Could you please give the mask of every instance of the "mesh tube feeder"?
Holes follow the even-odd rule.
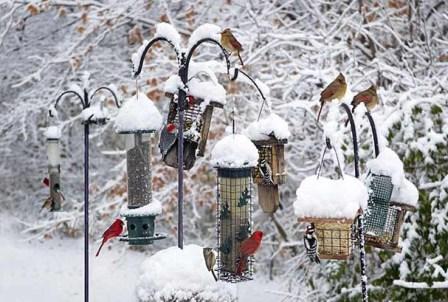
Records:
[[[60,129],[56,126],[49,126],[46,132],[47,148],[48,166],[49,182],[49,186],[50,196],[52,200],[51,211],[58,211],[61,209],[62,199],[60,179],[60,173],[61,171],[60,166],[61,162],[60,149],[60,136],[61,138]]]
[[[151,142],[151,135],[160,128],[162,119],[160,114],[153,104],[153,102],[147,98],[145,94],[139,93],[125,103],[120,110],[116,118],[117,132],[124,135],[126,140],[127,176],[128,198],[128,203],[121,211],[121,216],[126,218],[128,234],[121,240],[128,241],[130,245],[145,245],[152,244],[154,240],[166,239],[166,235],[155,233],[155,217],[161,213],[162,209],[160,202],[153,199],[152,194]]]
[[[192,168],[196,160],[196,156],[204,156],[214,108],[223,108],[226,94],[224,88],[219,84],[208,81],[200,81],[196,78],[191,78],[188,84],[187,101],[184,116],[184,169],[188,170]],[[178,89],[176,82],[178,78],[177,76],[170,77],[165,86],[166,96],[170,98],[169,109],[167,119],[161,133],[159,145],[163,160],[168,166],[178,168],[177,147],[178,140],[176,128],[179,123],[178,108]],[[174,126],[171,130],[169,125]]]
[[[258,159],[258,152],[256,148],[247,137],[237,134],[232,134],[219,141],[215,146],[212,152],[212,161],[217,171],[217,211],[216,215],[217,225],[217,245],[218,255],[217,259],[218,275],[218,279],[223,281],[235,283],[252,279],[253,271],[253,257],[249,257],[243,265],[244,269],[241,274],[237,274],[237,267],[242,259],[240,259],[240,246],[243,240],[247,239],[251,235],[252,229],[252,169],[256,166]]]

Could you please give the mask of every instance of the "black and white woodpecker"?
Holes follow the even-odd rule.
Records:
[[[314,223],[309,224],[311,225],[307,225],[304,237],[304,245],[306,249],[306,252],[311,262],[320,263],[320,260],[318,254],[318,241],[315,234],[315,228]]]
[[[272,172],[272,170],[269,164],[265,159],[261,159],[259,165],[259,171],[260,173],[263,178],[263,183],[266,185],[273,185]]]

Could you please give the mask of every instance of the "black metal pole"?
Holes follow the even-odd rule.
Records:
[[[89,301],[89,170],[89,125],[86,120],[84,127],[84,201],[85,199],[84,206],[84,261],[84,301],[87,302]]]
[[[367,117],[368,118],[372,133],[374,144],[375,157],[377,157],[379,154],[379,149],[378,138],[375,124],[373,119],[368,110],[365,114]]]

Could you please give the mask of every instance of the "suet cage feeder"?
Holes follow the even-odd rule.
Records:
[[[279,185],[286,183],[285,154],[284,149],[288,139],[283,139],[279,140],[272,136],[269,140],[252,140],[258,150],[259,156],[258,166],[253,171],[253,179],[257,186],[259,204],[264,213],[273,213],[278,209],[280,202],[279,189]],[[272,182],[264,177],[261,165],[262,162],[270,168],[271,172]]]
[[[217,264],[218,262],[218,279],[223,281],[235,283],[252,279],[253,269],[253,257],[248,258],[241,275],[235,273],[240,260],[240,246],[243,240],[249,237],[251,233],[252,215],[252,167],[236,168],[227,168],[217,167],[217,175],[217,225],[218,251]]]
[[[212,116],[213,112],[213,108],[223,108],[223,104],[218,102],[210,101],[207,105],[203,106],[204,100],[187,94],[187,103],[184,115],[184,169],[188,170],[192,168],[196,160],[196,156],[204,156]],[[161,152],[163,160],[168,166],[178,168],[177,148],[178,140],[176,131],[170,133],[166,126],[170,124],[178,125],[178,98],[176,93],[166,93],[170,100],[168,116],[166,123],[161,132],[159,147]]]
[[[55,126],[50,126],[47,130],[47,151],[48,163],[49,185],[50,196],[53,200],[52,205],[50,211],[57,211],[61,210],[62,196],[60,193],[61,188],[60,179],[61,150],[60,149],[60,140],[59,129]]]

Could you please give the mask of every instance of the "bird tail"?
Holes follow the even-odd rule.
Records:
[[[320,259],[318,255],[315,255],[315,262],[318,264],[320,264]]]
[[[238,275],[242,275],[242,272],[245,270],[246,266],[247,257],[243,256],[241,256],[236,270],[236,274]]]
[[[218,279],[215,272],[213,268],[212,267],[211,272],[216,282],[217,280],[218,282]]]
[[[317,122],[319,122],[320,117],[324,104],[324,100],[323,102],[322,98],[320,102],[321,104],[318,114],[317,118]]]
[[[101,250],[105,242],[105,240],[103,240],[96,254],[96,257],[98,257]]]
[[[240,53],[238,50],[237,54],[239,59],[242,66],[244,67],[244,64],[242,59],[240,55]]]

